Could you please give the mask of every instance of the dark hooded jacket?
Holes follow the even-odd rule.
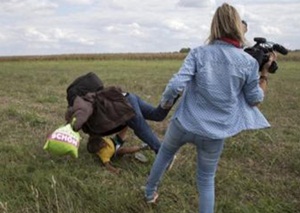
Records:
[[[76,119],[72,126],[75,131],[79,131],[81,129],[86,133],[90,135],[97,135],[102,136],[109,135],[115,133],[119,131],[126,126],[126,121],[132,118],[135,114],[133,109],[126,99],[122,93],[121,89],[116,87],[108,87],[96,92],[90,92],[82,96],[76,96],[74,99],[73,106],[69,106],[65,117],[67,122],[71,122],[75,116]]]

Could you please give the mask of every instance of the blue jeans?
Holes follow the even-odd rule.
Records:
[[[224,139],[215,140],[204,138],[200,136],[187,131],[183,129],[183,128],[177,119],[173,119],[170,124],[166,133],[164,140],[157,156],[153,165],[147,182],[145,194],[146,198],[151,199],[154,193],[157,189],[159,182],[171,160],[179,149],[182,146],[189,142],[195,145],[197,150],[197,184],[199,195],[199,213],[213,213],[214,209],[215,191],[215,175],[219,159],[222,152],[224,143]]]
[[[170,110],[162,109],[159,105],[158,107],[154,107],[151,105],[142,100],[139,96],[135,95],[136,94],[128,93],[130,94],[126,97],[129,102],[133,108],[135,112],[135,116],[127,122],[127,124],[134,132],[137,137],[150,146],[151,149],[155,151],[155,153],[158,153],[159,148],[160,150],[161,143],[158,138],[154,133],[149,125],[146,120],[157,121],[161,121],[166,118],[166,117]]]

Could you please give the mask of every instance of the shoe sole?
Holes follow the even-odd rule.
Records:
[[[157,192],[154,192],[154,196],[151,200],[147,200],[147,203],[150,204],[155,204],[159,196]]]

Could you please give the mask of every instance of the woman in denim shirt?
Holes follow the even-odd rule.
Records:
[[[146,185],[145,196],[147,203],[154,203],[158,197],[157,186],[170,161],[179,148],[188,142],[195,145],[197,152],[197,183],[199,195],[199,213],[210,213],[214,212],[215,188],[215,175],[219,159],[222,152],[225,139],[235,135],[244,130],[266,128],[270,126],[268,122],[256,106],[263,100],[267,82],[268,68],[276,57],[273,52],[270,56],[270,60],[264,65],[263,70],[259,73],[259,65],[255,59],[241,48],[244,43],[244,36],[241,19],[236,9],[225,2],[215,13],[211,25],[211,30],[207,45],[198,47],[190,51],[178,73],[171,78],[162,96],[161,105],[166,108],[172,105],[174,98],[182,92],[182,97],[170,123],[161,147],[153,165]]]

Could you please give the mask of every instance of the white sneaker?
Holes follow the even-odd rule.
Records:
[[[144,163],[148,162],[148,158],[143,154],[140,152],[136,152],[134,155],[135,159],[136,159],[141,162]]]
[[[151,149],[148,144],[144,143],[140,146],[140,150],[142,151],[143,150],[151,150]]]

